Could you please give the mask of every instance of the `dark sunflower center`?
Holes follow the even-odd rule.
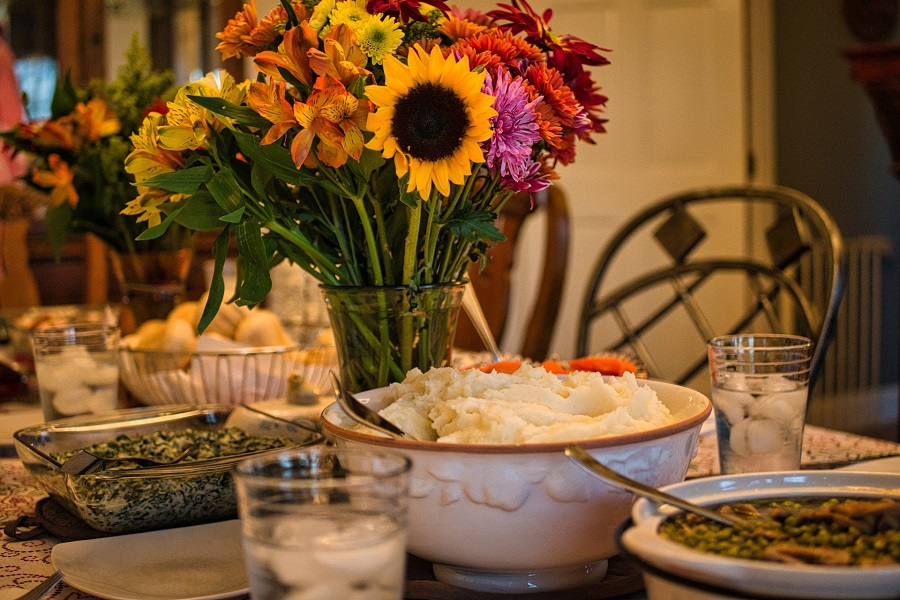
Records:
[[[460,146],[469,124],[463,100],[450,89],[434,83],[425,83],[412,88],[407,95],[396,102],[392,124],[392,134],[402,149],[411,156],[420,160],[432,162],[451,157]]]

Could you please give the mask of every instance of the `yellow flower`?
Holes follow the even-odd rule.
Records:
[[[365,0],[344,0],[337,3],[330,16],[330,23],[333,27],[339,24],[345,24],[356,30],[366,22],[372,18],[372,15],[366,11],[366,4]]]
[[[235,83],[234,78],[223,69],[214,74],[209,74],[202,79],[187,85],[179,90],[174,100],[168,103],[169,111],[166,116],[166,125],[159,127],[159,143],[162,148],[175,151],[194,150],[202,146],[211,127],[220,128],[224,126],[206,110],[190,100],[188,96],[220,97],[234,104],[243,103],[250,82],[243,82],[239,85]]]
[[[47,188],[52,188],[49,195],[51,202],[54,206],[59,206],[65,202],[74,208],[78,204],[79,196],[73,184],[74,173],[68,164],[57,154],[50,154],[47,160],[50,171],[43,171],[35,168],[32,173],[32,180],[34,184]]]
[[[424,200],[429,198],[432,185],[444,196],[450,195],[450,183],[462,184],[471,172],[473,163],[482,163],[486,160],[478,144],[492,136],[490,121],[497,113],[492,107],[494,97],[480,92],[485,78],[484,72],[471,72],[466,56],[457,61],[452,54],[445,58],[436,45],[429,56],[418,44],[409,54],[407,65],[391,55],[384,60],[385,86],[367,86],[366,95],[378,108],[377,113],[370,113],[365,127],[375,135],[365,146],[380,151],[385,158],[394,158],[397,176],[403,177],[409,171],[408,193],[415,189]]]
[[[392,17],[383,16],[371,18],[356,31],[358,45],[371,60],[373,64],[382,64],[386,57],[393,54],[402,42],[404,34],[400,29],[399,23]]]
[[[140,184],[150,178],[160,174],[173,172],[184,168],[184,158],[180,152],[165,149],[160,146],[159,128],[165,117],[158,113],[152,113],[146,117],[138,131],[130,137],[134,148],[125,159],[125,171],[135,176],[135,183]],[[184,198],[184,194],[174,194],[160,189],[137,185],[138,196],[127,203],[121,214],[138,215],[137,222],[147,221],[152,226],[160,223],[162,214],[159,207],[166,202],[173,201],[177,202]]]
[[[180,153],[162,148],[159,136],[159,127],[164,117],[158,113],[152,113],[146,117],[138,131],[132,135],[130,139],[134,148],[125,159],[125,171],[135,176],[135,182],[140,183],[161,173],[172,172],[184,167],[184,159]]]
[[[318,32],[322,31],[328,23],[330,16],[336,5],[336,0],[321,0],[316,6],[309,20],[309,26]]]

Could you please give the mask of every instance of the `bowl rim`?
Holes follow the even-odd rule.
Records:
[[[193,414],[198,415],[222,412],[229,414],[238,409],[250,411],[263,417],[308,431],[311,438],[309,442],[302,444],[295,444],[284,449],[319,445],[325,442],[325,437],[310,419],[288,420],[248,405],[228,404],[210,404],[206,405],[179,404],[163,406],[145,406],[121,409],[95,415],[82,415],[64,418],[26,427],[18,430],[13,435],[15,442],[58,468],[63,464],[23,438],[28,435],[37,435],[43,432],[74,432],[87,427],[100,431],[106,430],[115,435],[118,428],[138,423],[142,424],[163,423],[169,421],[176,421]],[[112,474],[117,478],[139,476],[148,472],[163,475],[173,471],[182,473],[184,465],[198,469],[213,468],[265,452],[272,452],[269,450],[225,456],[174,465],[163,465],[124,470],[102,471],[90,474],[94,477]]]
[[[847,596],[828,595],[831,589],[838,588],[846,578],[861,579],[866,588],[857,591],[867,593],[859,598],[882,597],[875,591],[880,586],[900,583],[900,565],[870,566],[836,566],[792,565],[708,554],[663,538],[658,533],[659,524],[666,518],[684,511],[667,505],[659,507],[645,499],[639,499],[633,504],[629,527],[622,526],[616,536],[616,543],[622,551],[652,566],[665,575],[686,580],[690,584],[703,584],[721,588],[727,585],[744,594],[776,595],[784,590],[784,582],[803,583],[816,587],[803,592],[814,597],[842,598]],[[747,499],[795,497],[889,497],[900,499],[900,473],[877,473],[819,470],[804,470],[717,476],[688,480],[664,486],[664,490],[702,505]]]
[[[239,356],[269,354],[281,354],[308,349],[297,344],[266,346],[251,346],[235,348],[226,348],[211,350],[170,350],[155,348],[137,348],[123,344],[119,348],[119,354],[143,355],[164,357],[181,356],[213,357],[224,356]]]
[[[666,437],[700,427],[712,412],[712,405],[707,396],[698,391],[674,383],[651,379],[641,379],[641,381],[656,385],[669,386],[689,390],[705,404],[697,413],[673,423],[645,431],[612,435],[599,438],[577,439],[563,441],[517,444],[478,444],[452,443],[391,438],[346,428],[328,419],[329,414],[336,411],[343,412],[337,402],[331,403],[322,410],[321,419],[323,429],[335,436],[354,442],[400,449],[450,453],[523,454],[562,453],[567,445],[577,443],[589,449],[596,449],[636,444]],[[355,394],[364,403],[370,394],[383,393],[391,388],[379,388]]]

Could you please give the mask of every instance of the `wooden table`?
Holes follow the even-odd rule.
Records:
[[[0,600],[15,598],[25,590],[34,587],[54,571],[50,563],[50,550],[60,540],[49,534],[29,540],[19,541],[4,536],[0,543]],[[804,437],[803,467],[830,468],[838,464],[900,454],[900,444],[807,425]],[[17,458],[0,458],[0,521],[6,522],[24,515],[33,515],[35,504],[47,495],[34,484]],[[408,598],[420,600],[463,600],[505,598],[509,600],[526,597],[492,594],[479,594],[435,582],[430,575],[427,563],[412,558],[409,571]],[[554,594],[550,593],[527,595],[529,599],[587,600],[616,597],[633,592],[636,580],[636,572],[628,563],[611,561],[609,593],[594,590],[575,595],[571,592]],[[697,456],[691,464],[688,473],[688,478],[706,476],[718,473],[715,435],[708,433],[701,436]],[[62,583],[49,598],[78,600],[95,598]]]

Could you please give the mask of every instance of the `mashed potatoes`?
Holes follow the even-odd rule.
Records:
[[[607,379],[595,372],[575,372],[561,378],[539,367],[525,364],[513,374],[483,373],[477,369],[459,370],[450,367],[430,369],[426,374],[414,368],[403,382],[392,384],[391,389],[396,399],[379,413],[419,439],[451,443],[484,444],[516,444],[580,440],[654,429],[673,422],[669,409],[660,402],[655,392],[646,385],[640,385],[632,373],[627,373],[621,378]]]

